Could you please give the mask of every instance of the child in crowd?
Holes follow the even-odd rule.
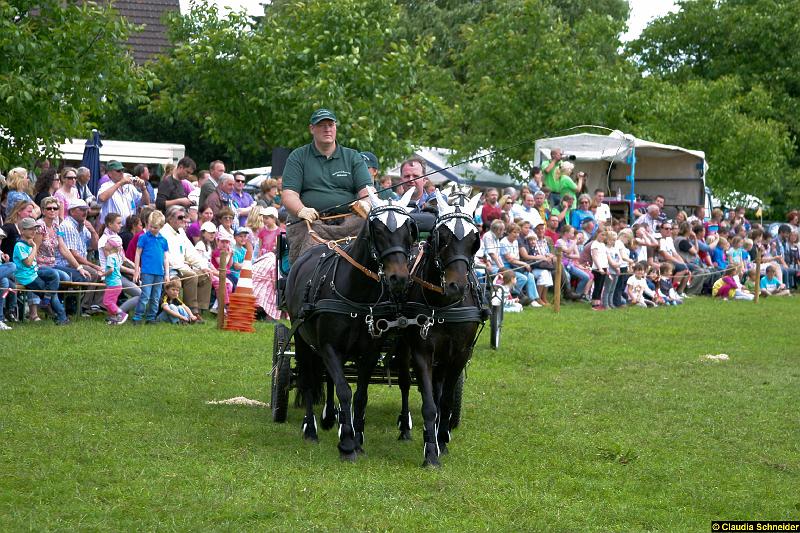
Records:
[[[737,267],[733,266],[729,266],[726,270],[723,277],[716,281],[712,290],[712,296],[716,296],[726,300],[733,298],[739,300],[754,300],[754,295],[742,287],[739,281],[739,272]]]
[[[588,301],[589,298],[586,292],[588,283],[592,280],[590,270],[582,265],[580,261],[580,253],[575,236],[575,231],[573,227],[569,225],[564,225],[560,232],[561,236],[556,243],[556,247],[563,250],[562,260],[565,272],[569,275],[570,279],[574,278],[577,279],[576,293],[583,299]]]
[[[594,280],[591,305],[594,310],[601,310],[605,309],[601,298],[608,273],[609,264],[608,257],[606,250],[605,239],[606,235],[605,231],[599,231],[596,238],[591,242],[590,251],[592,266],[592,272]]]
[[[14,246],[13,259],[16,269],[15,275],[17,282],[23,285],[28,289],[36,291],[42,299],[42,307],[50,307],[55,314],[57,325],[66,325],[70,323],[57,293],[49,291],[57,291],[61,279],[54,269],[44,268],[40,271],[36,260],[39,247],[44,235],[39,231],[36,221],[32,218],[26,217],[19,222],[20,237]]]
[[[739,236],[734,236],[730,241],[730,248],[728,254],[730,264],[737,267],[745,268],[743,254],[744,250],[743,247],[743,239]]]
[[[728,257],[728,251],[730,247],[727,238],[720,236],[716,247],[712,251],[712,256],[713,266],[720,270],[724,270],[727,269],[729,260]],[[711,238],[712,237],[707,237],[707,243]]]
[[[607,230],[605,236],[605,242],[608,267],[601,298],[603,307],[607,308],[611,308],[615,307],[613,300],[614,291],[619,277],[621,273],[622,260],[617,243],[617,233],[612,230]]]
[[[212,222],[204,222],[201,226],[200,238],[195,245],[195,248],[209,264],[211,261],[212,253],[216,246],[216,242],[217,226]]]
[[[756,283],[758,283],[758,274],[755,268],[750,268],[747,273],[747,278],[744,285],[745,289],[755,294]],[[766,296],[766,293],[762,293],[762,295]]]
[[[666,304],[658,292],[660,278],[659,267],[655,265],[650,265],[648,268],[646,282],[648,287],[655,295],[651,297],[645,292],[645,298],[650,298],[655,304],[662,305]]]
[[[245,227],[241,227],[236,230],[235,237],[235,243],[233,249],[233,264],[231,268],[230,278],[233,284],[234,291],[236,287],[240,276],[242,267],[246,254],[250,232],[248,228]]]
[[[141,280],[142,284],[141,288],[142,292],[136,307],[132,324],[137,325],[141,324],[143,317],[150,325],[156,320],[163,282],[169,281],[168,246],[167,240],[159,233],[165,222],[165,216],[159,211],[153,211],[148,218],[147,229],[138,239],[135,260],[134,282]]]
[[[217,300],[209,311],[216,313],[219,307],[218,303],[221,299],[219,292],[220,278],[218,274],[220,267],[220,261],[221,253],[225,252],[227,258],[225,269],[226,273],[225,280],[225,293],[226,297],[224,306],[226,305],[233,289],[233,284],[230,278],[233,261],[233,256],[231,244],[234,238],[226,232],[216,234],[217,245],[211,254],[211,266],[215,273],[211,278],[212,285],[217,295]]]
[[[649,288],[645,279],[647,265],[645,261],[635,264],[633,271],[633,275],[628,278],[626,285],[626,292],[630,305],[636,305],[640,307],[654,307],[657,305],[654,300],[657,293]],[[650,299],[644,298],[646,294]]]
[[[790,295],[789,289],[777,277],[777,270],[772,264],[766,268],[766,276],[761,280],[760,287],[765,295],[778,296],[786,296]]]
[[[106,286],[104,292],[103,299],[103,303],[108,313],[107,324],[120,325],[124,323],[128,318],[128,314],[117,306],[117,301],[122,291],[121,270],[121,258],[122,242],[120,237],[116,235],[112,235],[106,239],[103,249],[104,254],[105,282]]]
[[[659,274],[660,274],[657,292],[666,305],[671,305],[675,306],[683,303],[683,301],[678,294],[674,287],[672,277],[674,269],[672,263],[666,262],[660,264],[659,269]]]
[[[195,323],[197,318],[190,309],[180,298],[181,283],[177,279],[164,283],[164,294],[161,299],[160,311],[157,317],[157,322],[169,322],[182,325]]]
[[[509,270],[506,270],[496,277],[504,289],[505,297],[503,304],[505,312],[521,312],[524,306],[520,303],[520,299],[516,296],[516,277],[513,271]]]

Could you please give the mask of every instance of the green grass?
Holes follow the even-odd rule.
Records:
[[[397,387],[371,386],[367,422],[366,456],[353,465],[339,462],[335,431],[322,433],[320,445],[305,444],[300,437],[301,411],[291,407],[288,424],[272,424],[268,409],[205,405],[206,400],[243,396],[268,402],[272,328],[261,323],[255,335],[219,332],[211,326],[107,327],[95,318],[60,329],[47,324],[26,324],[0,335],[0,530],[198,530],[253,531],[276,530],[709,531],[711,519],[797,519],[800,515],[800,343],[797,338],[800,297],[752,303],[693,298],[681,308],[635,309],[593,313],[586,306],[566,305],[558,316],[546,309],[506,315],[501,352],[488,349],[487,331],[478,342],[465,387],[463,420],[440,470],[421,470],[422,452],[418,393],[413,389],[414,441],[396,442],[395,421],[400,404]],[[729,362],[700,362],[700,354],[728,353]]]

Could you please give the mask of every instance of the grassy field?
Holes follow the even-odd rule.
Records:
[[[211,326],[108,327],[95,318],[64,328],[28,323],[0,335],[0,531],[82,530],[123,531],[139,530],[290,531],[304,530],[555,531],[709,531],[711,519],[800,519],[800,297],[752,303],[694,298],[681,308],[592,312],[586,306],[566,305],[558,316],[547,310],[526,310],[522,315],[507,315],[500,352],[489,350],[486,331],[478,343],[465,386],[463,421],[439,470],[421,470],[422,448],[418,424],[412,443],[396,442],[397,387],[371,386],[367,423],[367,455],[353,465],[339,462],[335,431],[321,434],[320,445],[305,444],[300,437],[301,411],[291,408],[288,424],[272,424],[268,408],[206,405],[206,401],[241,396],[268,402],[273,327],[261,323],[255,335],[219,332]],[[702,362],[701,354],[729,353],[728,362]],[[419,425],[419,395],[414,389],[412,411]]]

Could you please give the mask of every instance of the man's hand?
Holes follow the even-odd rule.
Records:
[[[319,215],[316,209],[308,207],[304,207],[299,210],[297,214],[298,218],[306,220],[310,222],[318,219]]]

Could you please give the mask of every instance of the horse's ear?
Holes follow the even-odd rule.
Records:
[[[396,204],[404,208],[407,208],[415,191],[413,187],[406,191],[399,201],[398,200]]]
[[[448,199],[452,193],[453,193],[455,189],[457,192],[457,185],[454,186],[452,183],[446,187],[442,190],[442,194],[444,194]]]
[[[469,200],[464,208],[464,212],[472,216],[476,210],[481,197],[482,193],[478,193]]]
[[[435,194],[437,201],[437,205],[438,211],[440,216],[452,211],[448,203],[447,197],[442,194],[437,188]]]
[[[386,205],[385,201],[380,199],[373,191],[372,187],[367,187],[369,199],[372,207],[377,207],[381,206]]]

